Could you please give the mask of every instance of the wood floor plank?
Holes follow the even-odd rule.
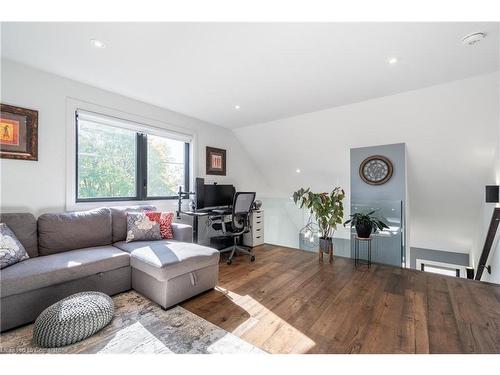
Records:
[[[499,349],[494,340],[494,332],[490,330],[491,324],[487,311],[487,306],[482,302],[486,299],[480,298],[476,299],[466,284],[460,283],[452,279],[448,279],[447,283],[449,291],[451,304],[460,333],[460,337],[464,350],[471,352],[493,353]]]
[[[319,262],[315,253],[264,244],[254,250],[257,259],[255,263],[249,262],[248,257],[238,257],[232,265],[221,264],[219,291],[212,291],[186,302],[182,306],[270,353],[500,353],[500,286],[491,284],[381,265],[373,265],[369,270],[364,267],[355,268],[351,259],[335,257],[333,264]]]
[[[378,267],[369,271],[370,282],[371,288],[362,287],[358,288],[361,292],[356,302],[352,304],[348,314],[334,333],[334,341],[338,343],[336,352],[343,353],[357,353],[361,352],[362,344],[365,340],[366,336],[372,334],[370,327],[371,320],[376,311],[377,306],[379,302],[383,297],[384,287],[388,280],[387,274],[377,272]]]
[[[403,314],[402,331],[400,335],[401,341],[401,353],[410,353],[425,354],[429,353],[428,323],[427,320],[427,300],[425,291],[426,281],[426,275],[422,272],[413,272],[408,274],[408,283],[405,290],[405,301],[403,309]]]
[[[428,325],[430,353],[466,353],[462,345],[459,334],[455,315],[451,303],[448,287],[446,283],[446,278],[432,275],[427,278],[428,310]]]

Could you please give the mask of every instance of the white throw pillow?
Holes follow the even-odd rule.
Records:
[[[4,268],[17,263],[24,260],[28,259],[29,257],[24,247],[17,238],[10,228],[4,223],[0,223],[0,269]]]

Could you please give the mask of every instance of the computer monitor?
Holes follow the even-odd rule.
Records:
[[[196,200],[196,210],[212,207],[217,207],[228,206],[232,205],[235,192],[235,189],[233,185],[207,184],[204,183],[204,178],[196,178],[195,184]]]
[[[215,207],[228,206],[232,205],[235,193],[235,189],[233,185],[225,185],[214,184],[210,185],[204,185],[204,207]]]
[[[204,200],[204,191],[205,183],[204,185],[204,180],[205,179],[197,177],[195,183],[195,187],[196,207],[197,209],[201,209],[205,207]]]

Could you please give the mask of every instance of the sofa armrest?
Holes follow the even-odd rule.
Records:
[[[172,223],[173,238],[178,241],[183,242],[187,242],[192,243],[193,241],[193,229],[191,225],[178,223]]]

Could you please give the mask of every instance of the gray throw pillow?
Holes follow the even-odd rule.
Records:
[[[138,241],[155,240],[161,240],[160,222],[156,221],[149,217],[147,213],[132,213],[128,212],[127,215],[127,233],[126,242]]]
[[[29,257],[24,247],[16,237],[9,227],[4,223],[0,223],[0,270],[6,267],[17,263],[24,260],[28,259]]]

